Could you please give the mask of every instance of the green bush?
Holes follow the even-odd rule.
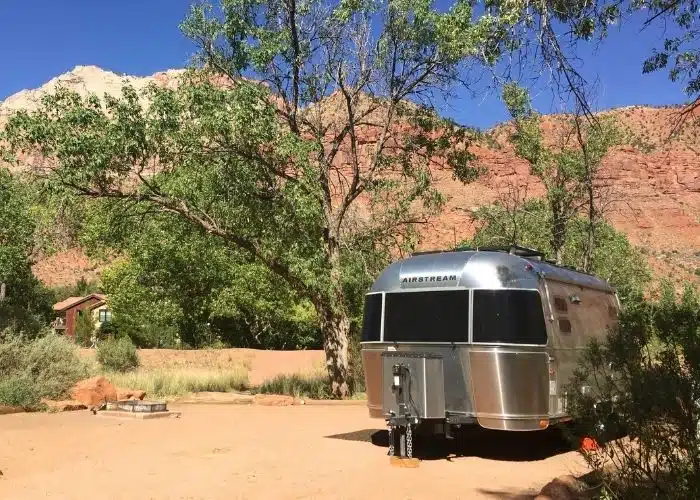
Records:
[[[80,356],[74,343],[62,336],[50,333],[26,345],[23,361],[24,367],[23,371],[33,380],[42,396],[51,399],[60,399],[66,396],[68,391],[76,382],[89,376],[91,372],[86,361]]]
[[[0,379],[0,404],[10,406],[16,406],[28,409],[37,409],[40,405],[41,394],[36,384],[27,376],[23,374],[21,375],[13,375],[7,378]]]
[[[125,372],[137,368],[140,364],[136,348],[130,338],[125,336],[117,339],[110,338],[105,340],[98,345],[97,352],[97,360],[105,369],[120,372]]]
[[[69,390],[76,382],[91,375],[89,365],[80,356],[74,343],[64,337],[51,333],[44,333],[44,335],[34,340],[28,341],[15,337],[0,343],[0,404],[21,406],[34,409],[41,398],[60,399],[66,397]]]
[[[621,315],[618,327],[604,342],[594,342],[589,346],[569,387],[571,411],[577,423],[579,433],[593,437],[601,445],[599,450],[583,453],[589,464],[604,478],[605,486],[617,498],[660,498],[675,499],[700,498],[700,370],[700,295],[696,289],[688,287],[679,299],[670,284],[664,283],[659,300],[629,304]],[[588,385],[592,389],[583,395],[578,388]],[[630,439],[617,439],[626,432]]]

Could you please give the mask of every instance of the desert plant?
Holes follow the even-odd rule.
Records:
[[[631,303],[621,315],[618,328],[603,342],[594,342],[587,350],[569,388],[571,410],[577,420],[580,432],[593,437],[599,444],[599,450],[584,453],[588,463],[600,473],[617,498],[700,498],[700,358],[700,295],[696,289],[687,287],[679,299],[669,283],[663,283],[658,301]],[[620,430],[627,431],[629,438],[619,440]],[[592,389],[584,394],[578,389],[587,385]]]
[[[65,397],[70,389],[76,382],[90,375],[90,367],[80,356],[74,343],[64,337],[45,332],[43,336],[31,341],[24,341],[19,338],[13,338],[0,344],[0,404],[16,405],[35,409],[40,398],[59,399]]]
[[[0,380],[0,405],[14,406],[21,407],[25,409],[37,409],[40,405],[41,395],[36,385],[27,375],[23,374],[19,375],[16,374]]]
[[[23,366],[23,372],[29,376],[37,387],[42,397],[53,399],[58,399],[66,396],[69,389],[78,381],[90,375],[89,365],[81,358],[75,345],[64,337],[52,333],[48,333],[32,342],[26,344],[24,349]]]
[[[122,337],[117,339],[111,338],[107,339],[99,344],[97,350],[97,360],[104,369],[120,372],[125,372],[137,368],[140,364],[139,358],[135,346],[129,337]]]

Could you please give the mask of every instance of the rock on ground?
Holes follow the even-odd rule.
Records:
[[[14,406],[10,406],[0,405],[0,415],[17,413],[21,413],[25,411],[22,407]]]
[[[146,392],[141,390],[135,390],[129,389],[117,388],[116,390],[117,396],[117,400],[143,400],[146,395]]]
[[[291,396],[280,395],[266,394],[257,394],[254,398],[254,404],[265,406],[291,406],[295,404],[295,398]]]
[[[97,406],[109,401],[117,401],[117,389],[103,376],[98,376],[80,381],[70,390],[70,397],[74,400],[89,406]]]
[[[585,497],[582,492],[585,490],[585,485],[578,479],[571,475],[564,475],[556,478],[543,487],[539,495],[535,496],[535,500],[578,500]]]
[[[55,401],[42,399],[42,403],[46,405],[50,411],[60,412],[67,411],[71,411],[86,410],[87,406],[79,401],[65,400],[59,401]]]

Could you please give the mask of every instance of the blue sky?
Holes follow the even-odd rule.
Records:
[[[0,59],[3,68],[0,74],[0,100],[24,88],[36,88],[50,79],[79,65],[96,65],[111,71],[137,75],[149,75],[158,71],[186,66],[194,48],[180,33],[178,26],[188,9],[191,0],[131,0],[91,2],[87,0],[1,0],[0,5]],[[641,76],[641,64],[653,47],[662,45],[663,33],[658,29],[639,32],[638,26],[628,26],[623,32],[613,32],[608,40],[595,52],[592,47],[582,47],[583,67],[586,78],[599,80],[596,107],[600,109],[637,104],[676,104],[686,101],[680,84],[670,82],[664,72]],[[506,111],[496,95],[482,95],[475,99],[464,97],[452,102],[442,111],[463,124],[485,128],[507,119]],[[535,104],[541,112],[559,111],[561,107],[544,87],[536,91]]]

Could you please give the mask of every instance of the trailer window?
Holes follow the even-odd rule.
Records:
[[[545,322],[540,296],[538,292],[533,290],[475,290],[473,304],[473,341],[483,343],[532,344],[540,345],[547,343],[547,338]]]
[[[443,291],[392,293],[386,294],[384,326],[384,341],[429,342],[468,342],[469,304],[469,290],[452,290]]]
[[[362,341],[379,341],[380,338],[382,307],[382,293],[367,294],[365,298],[365,303],[363,321]]]
[[[564,298],[560,297],[555,297],[554,300],[555,309],[558,311],[563,312],[567,312],[568,308],[567,304]]]
[[[559,324],[559,328],[561,333],[571,333],[572,329],[572,328],[571,324],[569,320],[565,318],[560,318],[558,322]]]

